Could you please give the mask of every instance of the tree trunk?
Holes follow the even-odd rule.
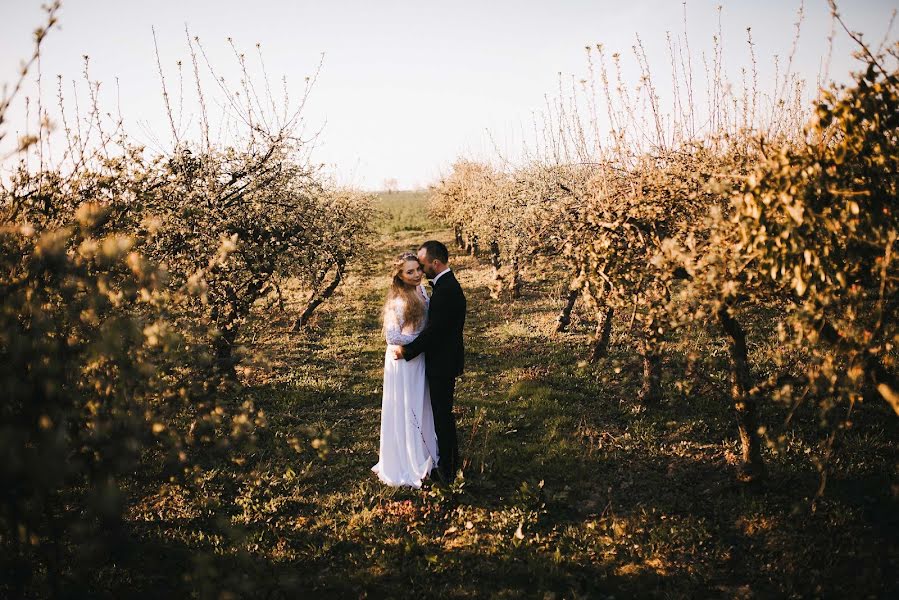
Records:
[[[731,391],[731,396],[737,416],[737,421],[742,450],[742,459],[740,479],[747,482],[764,477],[764,465],[761,455],[758,433],[757,407],[755,399],[747,392],[753,387],[749,370],[745,333],[739,323],[731,314],[727,306],[718,310],[718,317],[722,327],[729,338],[729,360]]]
[[[476,257],[480,252],[478,237],[477,235],[473,235],[470,240],[469,252],[471,256]]]
[[[233,351],[239,331],[240,320],[248,314],[252,306],[271,277],[272,273],[261,273],[246,285],[246,288],[239,293],[230,285],[225,288],[225,293],[230,305],[230,310],[222,321],[217,318],[219,334],[213,341],[213,349],[215,361],[215,367],[219,374],[230,380],[237,380],[235,366],[237,361],[234,357]]]
[[[511,262],[511,271],[509,285],[510,298],[514,300],[521,296],[521,284],[519,263],[517,255],[513,255]]]
[[[595,362],[600,358],[607,356],[614,311],[613,307],[606,307],[598,316],[592,352],[590,358],[591,362]]]
[[[236,380],[237,378],[235,367],[236,362],[233,356],[233,349],[236,341],[237,333],[236,321],[237,321],[236,310],[232,310],[229,315],[227,323],[219,329],[219,334],[215,339],[213,345],[215,360],[215,366],[218,373],[230,380]]]
[[[343,278],[343,271],[344,265],[341,263],[336,265],[333,280],[319,293],[314,293],[303,312],[295,322],[293,327],[293,331],[298,331],[305,326],[315,310],[325,301],[330,298],[341,282]]]
[[[499,299],[503,288],[503,277],[501,273],[500,248],[498,242],[495,240],[491,242],[490,249],[490,256],[493,269],[493,283],[490,289],[490,295],[492,299],[497,300]]]
[[[571,321],[571,314],[577,299],[581,292],[584,286],[583,270],[581,268],[574,279],[569,286],[566,302],[556,319],[556,327],[555,332],[560,333],[566,331]]]
[[[596,327],[591,347],[590,360],[594,362],[600,358],[607,355],[611,329],[612,319],[614,311],[611,307],[605,306],[600,302],[607,292],[607,286],[605,282],[601,283],[598,292],[594,292],[594,285],[590,280],[586,280],[583,286],[584,296],[596,320]]]
[[[571,321],[571,313],[578,297],[580,293],[579,287],[574,289],[569,289],[567,296],[566,303],[559,314],[556,320],[556,327],[555,332],[560,333],[566,331]]]
[[[648,406],[658,404],[661,398],[660,373],[661,360],[657,349],[652,347],[650,341],[649,336],[645,332],[641,331],[637,344],[637,349],[643,363],[642,385],[637,397],[637,402],[643,406]]]

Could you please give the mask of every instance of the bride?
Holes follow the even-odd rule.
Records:
[[[416,338],[425,327],[429,300],[422,282],[423,268],[414,254],[404,253],[394,262],[392,279],[383,312],[383,330],[388,346],[385,354],[379,456],[379,461],[372,469],[383,483],[392,486],[410,486],[420,489],[422,481],[438,463],[437,444],[429,390],[425,374],[425,358],[424,353],[411,360],[395,360],[393,350],[395,346],[407,344]]]

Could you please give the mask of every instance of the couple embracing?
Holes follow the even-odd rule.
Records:
[[[453,480],[460,465],[453,403],[456,378],[462,373],[464,360],[463,329],[466,312],[466,298],[448,263],[448,250],[443,243],[431,240],[421,245],[416,254],[404,253],[394,262],[391,282],[383,312],[383,331],[388,345],[385,356],[379,455],[379,461],[372,469],[386,485],[420,487],[424,478],[447,483]],[[424,275],[431,280],[432,291],[430,297],[422,281]]]

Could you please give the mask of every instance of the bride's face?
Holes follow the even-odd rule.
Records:
[[[405,284],[412,286],[416,286],[421,283],[423,272],[421,264],[415,260],[405,261],[400,272],[400,277]]]

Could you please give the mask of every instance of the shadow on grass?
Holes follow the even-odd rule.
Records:
[[[280,370],[264,382],[250,382],[243,393],[268,414],[269,426],[258,434],[257,450],[240,467],[224,462],[217,468],[223,478],[236,468],[252,486],[233,486],[223,503],[230,519],[242,519],[242,536],[209,547],[210,523],[155,521],[135,526],[139,548],[123,576],[103,589],[128,590],[129,594],[219,597],[222,590],[246,597],[543,597],[547,591],[559,597],[751,597],[888,595],[897,585],[889,567],[897,563],[896,502],[885,482],[883,448],[892,448],[888,431],[875,441],[847,437],[854,455],[871,460],[870,476],[835,474],[815,514],[809,508],[818,477],[799,439],[795,451],[783,456],[768,455],[770,479],[753,489],[735,482],[732,460],[736,434],[728,402],[714,385],[683,395],[664,379],[668,400],[648,411],[634,415],[630,402],[640,382],[633,354],[626,346],[613,346],[611,358],[597,365],[582,365],[586,325],[573,334],[549,338],[532,324],[552,319],[554,308],[527,297],[514,306],[489,299],[487,267],[467,256],[456,260],[469,302],[467,370],[457,388],[457,411],[465,477],[453,487],[415,491],[383,487],[369,470],[377,459],[384,348],[378,333],[378,310],[383,292],[359,270],[352,272],[354,287],[340,291],[307,333],[265,341],[282,360]],[[371,260],[385,264],[398,248],[411,247],[434,234],[407,233],[390,239]],[[529,328],[525,335],[486,336],[513,321]],[[311,437],[330,431],[324,459],[310,445]],[[665,366],[675,372],[687,367],[672,361]]]
[[[105,571],[94,572],[89,580],[68,588],[71,598],[95,594],[99,588],[111,597],[148,598],[170,597],[233,598],[363,597],[380,598],[431,597],[452,598],[490,597],[519,598],[544,597],[548,592],[565,597],[676,597],[698,583],[687,574],[663,575],[628,562],[623,569],[616,560],[585,560],[577,563],[550,557],[540,548],[527,542],[510,541],[507,545],[486,554],[478,548],[451,548],[439,540],[403,539],[387,536],[354,541],[300,532],[278,538],[279,549],[293,549],[305,555],[301,561],[265,558],[251,551],[207,548],[151,537],[137,542],[117,560],[115,580],[107,580]],[[176,528],[180,524],[159,522],[159,527]]]

